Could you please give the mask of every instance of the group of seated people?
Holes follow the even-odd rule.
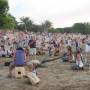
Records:
[[[26,55],[25,51],[22,47],[18,47],[16,50],[16,51],[13,55],[13,60],[15,60],[11,62],[9,68],[9,74],[10,78],[12,75],[12,71],[15,67],[16,66],[28,66],[26,67],[31,68],[31,71],[35,71],[35,70],[38,64],[39,66],[40,62],[38,61],[33,60],[28,62],[27,60],[26,62]],[[76,50],[76,53],[75,51],[73,56],[72,48],[69,46],[68,45],[67,50],[64,54],[62,59],[63,59],[64,62],[67,62],[65,61],[69,62],[73,62],[74,60],[75,65],[74,63],[73,68],[79,69],[83,69],[84,65],[83,64],[82,53],[82,49],[80,48]]]
[[[5,48],[6,47],[2,46],[0,48],[0,57],[12,57],[14,52],[13,48],[11,46],[10,49],[6,50],[5,49]]]
[[[56,47],[52,49],[52,47],[48,47],[47,49],[45,48],[36,48],[36,52],[37,50],[36,55],[50,55],[48,56],[55,55],[53,56],[59,55],[59,49],[60,48]],[[2,46],[0,48],[0,57],[13,57],[13,55],[15,51],[12,46],[11,48],[10,46],[10,49],[6,50],[5,51],[5,47],[3,46]],[[26,51],[26,56],[30,55],[29,52],[30,54],[29,49],[28,47],[24,47],[25,53]]]
[[[82,53],[82,49],[80,48],[77,49],[73,54],[72,49],[69,45],[67,48],[67,51],[64,53],[62,58],[63,62],[68,62],[75,63],[72,65],[72,69],[83,69],[84,65],[84,62]]]
[[[10,64],[9,69],[9,76],[12,76],[12,70],[13,70],[15,66],[27,66],[28,68],[32,68],[32,71],[35,71],[36,66],[41,63],[36,61],[36,63],[33,63],[34,60],[32,61],[27,62],[26,59],[26,54],[27,54],[24,47],[24,50],[22,47],[18,47],[15,52],[14,52],[12,56],[13,56],[13,60]],[[82,49],[80,48],[77,49],[76,52],[75,51],[73,55],[72,48],[69,46],[68,45],[66,52],[64,53],[62,58],[63,62],[74,62],[75,64],[74,63],[73,68],[80,69],[78,68],[83,68],[84,67],[82,55]]]
[[[3,57],[8,57],[6,56],[10,57],[14,57],[13,58],[14,61],[11,62],[9,68],[9,76],[12,76],[12,71],[15,66],[24,66],[24,65],[32,68],[32,72],[34,70],[35,72],[35,67],[39,64],[41,63],[36,61],[36,63],[30,62],[32,61],[28,62],[26,60],[26,56],[28,53],[28,48],[25,48],[19,47],[14,51],[12,47],[10,48],[11,49],[6,52],[3,46],[1,46],[0,51],[0,56]],[[73,54],[71,46],[68,46],[66,52],[64,53],[62,58],[64,62],[73,62],[74,60],[75,64],[73,67],[79,68],[83,68],[84,64],[83,66],[82,53],[82,49],[80,48],[78,48],[74,54]],[[56,47],[56,51],[58,51],[58,47]]]

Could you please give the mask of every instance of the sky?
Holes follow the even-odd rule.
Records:
[[[19,18],[24,17],[22,16],[26,17],[30,17],[31,20],[36,24],[40,24],[46,20],[48,20],[52,22],[54,28],[55,26],[55,28],[62,27],[69,27],[73,25],[73,24],[79,22],[77,23],[90,22],[90,0],[8,0],[9,2],[10,11],[9,12],[16,17],[16,18],[19,22]]]

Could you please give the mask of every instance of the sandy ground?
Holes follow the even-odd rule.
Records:
[[[29,82],[28,84],[28,79],[26,78],[19,79],[13,78],[7,78],[8,72],[8,67],[6,67],[2,64],[6,61],[8,60],[0,58],[0,90],[90,90],[90,71],[87,66],[86,68],[85,66],[85,70],[83,71],[74,71],[70,69],[71,65],[71,63],[60,62],[62,61],[60,60],[53,61],[51,62],[45,63],[46,67],[42,68],[38,68],[38,76],[41,80],[41,81],[38,85],[34,86],[32,86]]]

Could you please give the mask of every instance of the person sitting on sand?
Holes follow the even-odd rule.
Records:
[[[26,55],[22,47],[20,47],[16,49],[16,53],[14,55],[14,61],[11,62],[9,68],[9,75],[7,76],[12,77],[12,71],[15,67],[16,66],[26,66],[30,67],[32,72],[36,70],[35,69],[37,65],[38,64],[40,64],[36,62],[36,64],[34,60],[29,62],[26,62]]]
[[[73,58],[72,55],[72,50],[70,46],[68,46],[64,54],[63,55],[63,61],[67,62],[70,61],[71,62]]]
[[[72,59],[72,50],[71,46],[68,46],[67,49],[67,55],[70,62]]]
[[[76,58],[76,66],[79,68],[83,68],[84,64],[83,65],[82,57],[81,50],[77,50],[76,53],[75,60]]]

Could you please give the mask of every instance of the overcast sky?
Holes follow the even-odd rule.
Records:
[[[25,16],[29,16],[34,23],[39,24],[45,21],[46,20],[50,20],[53,24],[54,27],[65,27],[72,26],[74,23],[79,22],[90,22],[90,0],[8,0],[9,2],[10,9],[10,13],[16,17],[18,21],[20,17]]]

